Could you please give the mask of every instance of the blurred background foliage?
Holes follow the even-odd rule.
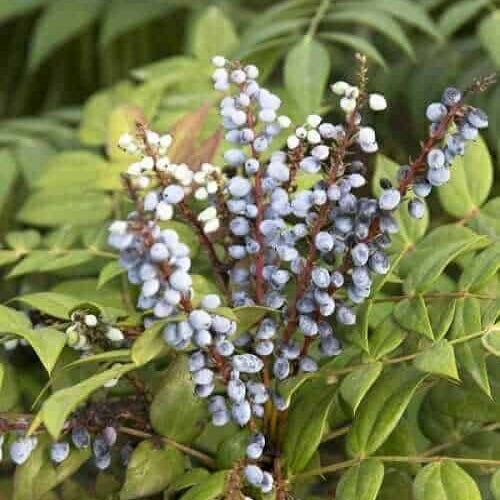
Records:
[[[125,159],[114,143],[138,116],[144,116],[153,128],[162,132],[177,128],[179,160],[192,159],[191,142],[199,143],[203,154],[218,145],[213,135],[217,128],[215,112],[200,112],[200,107],[219,98],[210,85],[210,57],[219,53],[259,65],[265,83],[275,89],[287,104],[285,110],[298,124],[311,110],[335,116],[336,112],[326,84],[340,78],[354,78],[354,52],[365,52],[371,63],[371,89],[385,93],[390,103],[389,111],[376,124],[385,152],[394,160],[405,163],[425,133],[425,104],[438,97],[448,83],[465,88],[476,77],[494,72],[500,67],[500,0],[289,0],[281,2],[266,0],[5,0],[0,3],[0,38],[4,57],[0,79],[0,210],[1,238],[0,263],[11,278],[0,293],[7,298],[20,288],[38,289],[53,281],[60,288],[60,276],[74,280],[67,285],[79,290],[95,290],[97,274],[106,257],[98,254],[104,246],[103,222],[121,210],[118,175],[125,167]],[[496,166],[500,139],[500,85],[474,98],[490,114],[490,127],[485,138]],[[498,185],[496,181],[479,215],[490,220],[488,231],[497,234]],[[460,216],[442,210],[437,196],[431,202],[436,226]],[[45,260],[54,254],[58,261],[47,266]],[[21,277],[35,273],[27,283]]]

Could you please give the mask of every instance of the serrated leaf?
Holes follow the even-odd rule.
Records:
[[[123,365],[117,365],[105,371],[91,377],[73,386],[58,391],[54,393],[45,401],[41,410],[41,415],[46,428],[54,439],[58,439],[59,435],[63,428],[66,420],[69,415],[80,403],[84,401],[95,391],[103,387],[103,385],[113,379],[118,378],[135,368],[135,364],[127,364]]]
[[[343,399],[348,403],[354,414],[355,414],[364,397],[381,374],[384,365],[380,362],[374,362],[372,363],[368,363],[363,367],[352,372],[343,379],[340,386],[340,393]]]
[[[481,346],[480,339],[466,341],[456,345],[455,350],[456,355],[459,362],[459,368],[469,374],[480,388],[491,398],[491,390],[485,360],[485,355]],[[450,338],[457,340],[468,335],[481,332],[481,315],[480,304],[477,298],[469,297],[465,297],[457,301],[455,316],[451,329]]]
[[[104,222],[111,214],[111,199],[103,193],[87,191],[76,196],[68,197],[65,193],[56,194],[49,191],[42,190],[31,194],[17,214],[17,219],[22,222],[30,225],[51,227],[63,225],[89,226]]]
[[[433,344],[430,348],[419,353],[414,360],[415,367],[424,372],[449,377],[456,380],[459,378],[455,360],[454,350],[451,344],[447,341],[443,339]]]
[[[172,438],[181,443],[186,444],[192,442],[202,431],[207,419],[207,408],[205,402],[194,394],[194,386],[188,368],[187,356],[179,355],[172,363],[165,373],[165,377],[160,389],[156,394],[150,408],[150,418],[152,426],[157,433]]]
[[[465,471],[452,461],[447,460],[440,462],[432,463],[427,465],[419,471],[415,479],[413,491],[415,496],[415,500],[481,500],[481,496],[478,488],[474,481]]]
[[[120,492],[120,500],[130,500],[141,497],[153,495],[162,491],[170,485],[172,481],[184,471],[184,457],[182,453],[176,449],[168,446],[158,448],[152,441],[142,441],[134,450],[130,458],[127,468],[125,480],[124,484]]]
[[[319,446],[327,420],[329,410],[334,400],[335,386],[329,386],[322,381],[310,382],[302,388],[301,392],[295,397],[289,410],[287,426],[283,442],[283,450],[286,467],[289,473],[296,473],[302,471],[307,465]]]
[[[383,463],[375,459],[368,459],[350,468],[342,477],[337,486],[335,499],[340,500],[375,500],[382,484],[384,476],[384,467]]]
[[[203,480],[198,484],[190,489],[180,497],[180,500],[209,500],[220,497],[224,492],[228,475],[228,471],[220,471],[212,474],[207,478]]]
[[[469,250],[482,241],[482,237],[467,228],[454,225],[445,225],[437,228],[432,231],[420,242],[415,251],[411,256],[411,268],[404,282],[403,288],[406,293],[410,294],[428,289],[453,259]]]
[[[200,15],[193,25],[190,44],[191,50],[196,57],[203,61],[209,61],[213,56],[218,55],[230,56],[233,51],[238,45],[238,37],[234,26],[231,20],[216,6],[208,6]]]
[[[480,23],[478,32],[480,40],[484,48],[491,58],[495,63],[497,67],[500,67],[500,10],[496,10],[489,15]]]
[[[34,33],[29,55],[28,68],[32,71],[38,68],[41,63],[57,49],[73,38],[79,35],[91,26],[98,16],[102,6],[104,5],[102,0],[57,0],[50,2],[37,22]]]
[[[397,425],[417,388],[426,376],[406,368],[395,370],[388,370],[380,377],[363,400],[354,419],[352,427],[347,437],[346,446],[350,456],[364,456],[373,454],[384,442]]]
[[[467,217],[475,213],[487,198],[493,182],[493,167],[491,157],[486,144],[483,139],[479,138],[478,140],[468,145],[464,157],[457,157],[453,163],[453,174],[449,182],[438,188],[438,193],[441,204],[446,212],[455,217],[460,218]]]
[[[434,339],[434,335],[432,329],[425,302],[421,295],[416,295],[418,296],[403,300],[396,305],[393,312],[395,318],[404,329],[416,332],[432,340]]]
[[[70,312],[81,303],[80,299],[67,295],[51,292],[39,292],[18,297],[13,300],[21,302],[39,310],[44,313],[59,319],[69,319]]]
[[[478,14],[484,8],[491,4],[491,0],[460,0],[455,2],[445,9],[439,20],[439,27],[444,36],[448,37],[458,30]]]
[[[308,114],[319,110],[321,102],[330,71],[330,57],[328,52],[324,45],[309,36],[305,36],[300,42],[290,49],[285,59],[284,74],[285,87],[297,104],[304,116]]]

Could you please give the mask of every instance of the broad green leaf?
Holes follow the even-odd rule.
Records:
[[[20,254],[13,250],[12,251],[8,250],[0,250],[0,266],[5,266],[12,263],[16,262],[21,256]]]
[[[368,459],[350,468],[342,477],[337,486],[335,499],[340,500],[375,500],[382,484],[384,476],[384,467],[383,463],[375,459]]]
[[[9,151],[5,149],[0,152],[0,214],[4,213],[5,208],[13,194],[13,189],[18,177],[18,166],[16,162],[16,157]]]
[[[136,107],[129,104],[123,104],[113,108],[108,117],[106,136],[106,153],[111,162],[120,162],[130,160],[130,155],[118,146],[119,138],[126,133],[133,134],[135,129],[135,121],[143,119],[142,111]]]
[[[124,2],[121,0],[110,0],[108,3],[104,20],[101,29],[99,43],[103,49],[118,38],[133,30],[159,19],[164,18],[175,6],[175,2],[163,0],[142,0],[139,2]]]
[[[294,395],[306,381],[314,377],[314,373],[303,373],[290,377],[277,385],[276,389],[279,394],[284,400],[287,406],[289,406]]]
[[[96,181],[101,172],[106,170],[108,166],[107,162],[99,155],[86,151],[71,151],[69,152],[63,152],[52,157],[46,166],[43,172],[38,178],[35,183],[35,187],[42,189],[49,189],[55,192],[60,192],[64,193],[73,192],[81,192],[87,190],[93,190],[96,186]]]
[[[87,251],[83,250],[82,251],[74,250],[76,251],[64,252],[58,255],[56,252],[52,253],[47,261],[39,267],[38,272],[52,272],[61,271],[65,269],[71,268],[85,264],[93,259],[93,255]]]
[[[468,222],[467,226],[471,228],[478,233],[483,234],[492,238],[500,238],[500,221],[497,214],[500,212],[500,197],[497,197],[490,200],[484,205],[481,208],[478,215]]]
[[[395,212],[394,215],[399,224],[399,232],[392,237],[391,252],[403,252],[407,249],[412,248],[425,234],[429,224],[429,214],[426,208],[423,219],[415,219],[409,215],[406,204],[403,202]],[[400,166],[395,162],[382,154],[378,154],[376,159],[375,170],[372,182],[372,186],[373,192],[377,195],[381,194],[380,180],[383,178],[389,179],[395,186],[397,182],[397,172]]]
[[[116,365],[105,371],[91,377],[73,386],[58,391],[53,394],[45,401],[41,410],[41,415],[44,423],[48,431],[54,439],[58,439],[67,418],[76,407],[90,396],[95,391],[103,387],[103,385],[113,379],[118,378],[135,368],[135,364],[126,364],[122,365]]]
[[[32,328],[31,322],[27,315],[6,306],[0,304],[0,333],[14,333],[18,330],[28,330]]]
[[[260,48],[264,42],[268,42],[272,40],[280,39],[285,36],[299,32],[300,29],[307,26],[307,19],[277,19],[271,23],[264,25],[259,24],[255,26],[252,26],[244,32],[242,39],[242,47],[244,47],[243,53],[247,55],[252,53]],[[237,53],[239,56],[240,52]]]
[[[206,277],[198,274],[192,274],[193,301],[196,306],[206,294],[220,294],[219,290],[213,281]]]
[[[375,330],[369,339],[369,351],[376,360],[382,358],[399,347],[406,338],[407,334],[395,320],[391,315],[384,320]]]
[[[419,353],[414,360],[415,367],[424,372],[449,377],[456,380],[459,379],[453,347],[448,341],[443,339],[438,341],[429,348]]]
[[[143,365],[162,354],[168,352],[168,347],[162,336],[163,327],[169,322],[182,320],[185,316],[178,316],[176,317],[165,320],[156,321],[150,326],[137,338],[132,346],[132,360],[139,366]]]
[[[420,374],[413,370],[406,368],[386,370],[364,398],[354,419],[352,427],[347,437],[346,445],[348,453],[352,456],[364,456],[373,454],[384,442],[397,425],[417,388],[424,379],[425,375]]]
[[[179,355],[171,364],[165,374],[164,380],[155,396],[150,408],[150,418],[153,428],[158,434],[170,437],[181,443],[186,444],[192,442],[201,432],[206,422],[207,416],[206,402],[194,394],[194,386],[188,368],[187,356]]]
[[[3,2],[0,6],[0,24],[1,24],[27,14],[33,11],[38,9],[48,1],[46,0],[10,0],[7,2]]]
[[[491,397],[491,390],[485,360],[485,354],[483,350],[479,339],[464,342],[456,345],[455,352],[459,364],[459,368],[469,374],[478,385],[487,395]],[[450,338],[455,339],[459,339],[468,335],[477,333],[481,331],[481,317],[480,304],[477,298],[470,297],[465,297],[457,301],[455,316],[453,323],[451,327]]]
[[[82,302],[79,299],[71,296],[52,292],[39,292],[18,297],[14,300],[21,302],[41,311],[41,312],[60,319],[69,319],[70,312]]]
[[[229,436],[220,443],[216,455],[217,469],[229,469],[237,462],[245,459],[246,455],[246,448],[249,442],[250,436],[250,430],[244,429],[233,435]]]
[[[228,475],[228,471],[218,471],[191,488],[184,494],[180,498],[180,500],[211,500],[220,497],[224,492]]]
[[[102,0],[52,0],[48,5],[39,19],[36,25],[30,49],[28,68],[32,71],[38,68],[40,64],[56,50],[73,38],[80,35],[90,27],[98,17],[102,6],[104,5]]]
[[[480,23],[478,32],[480,40],[484,48],[491,58],[495,63],[497,67],[500,67],[500,10],[497,9],[489,15]]]
[[[412,492],[412,482],[408,474],[399,470],[393,469],[386,472],[377,500],[393,500],[397,498],[397,500],[414,500]]]
[[[193,25],[190,42],[191,50],[196,57],[203,61],[209,61],[213,56],[218,55],[229,56],[238,45],[238,37],[234,26],[231,20],[217,7],[213,5],[207,7],[196,20]]]
[[[355,415],[360,404],[365,396],[382,372],[383,366],[382,362],[374,362],[372,363],[368,363],[362,368],[355,370],[346,376],[342,381],[340,387],[340,393],[342,397],[350,406]]]
[[[50,258],[50,252],[43,250],[34,250],[28,254],[19,262],[11,269],[7,276],[8,278],[12,278],[21,276],[26,274],[35,273],[39,271],[40,267],[47,263]]]
[[[494,355],[500,357],[500,326],[494,328],[481,338],[484,348]]]
[[[394,309],[394,317],[404,329],[416,332],[432,340],[434,339],[432,328],[424,299],[420,294],[412,298],[403,300],[396,305]]]
[[[18,405],[21,397],[20,379],[19,375],[11,364],[4,360],[1,364],[3,372],[2,384],[0,387],[0,411],[5,412],[12,410]]]
[[[473,248],[484,240],[472,231],[464,227],[453,225],[445,225],[437,228],[432,231],[420,242],[415,251],[409,258],[411,263],[411,268],[404,282],[403,288],[407,294],[427,290],[439,276],[443,271],[446,266],[458,256]]]
[[[53,328],[47,327],[46,328],[32,329],[19,329],[14,332],[17,336],[24,338],[31,346],[39,358],[46,370],[50,374],[56,363],[59,356],[64,348],[66,341],[65,335],[61,332]]]
[[[305,36],[299,43],[290,49],[285,59],[284,76],[285,87],[296,102],[304,116],[310,113],[319,111],[323,95],[330,71],[330,57],[328,51],[321,43],[309,36]]]
[[[491,157],[485,142],[481,138],[467,146],[464,157],[457,157],[453,164],[453,174],[449,182],[439,188],[438,191],[440,202],[446,212],[455,217],[460,218],[469,216],[477,211],[487,198],[493,182],[493,167]]]
[[[500,500],[500,469],[499,469],[491,476],[490,485],[490,489],[493,496],[494,500]]]
[[[334,400],[333,396],[336,390],[336,386],[329,386],[322,381],[308,382],[301,390],[293,400],[288,415],[288,422],[283,442],[283,450],[286,467],[289,473],[293,474],[302,471],[307,465],[319,446],[327,420],[329,410]]]
[[[55,194],[50,191],[42,190],[31,194],[19,211],[17,215],[18,220],[24,223],[39,226],[45,226],[52,227],[66,224],[80,226],[88,226],[101,223],[111,215],[111,201],[109,197],[102,193],[96,192],[84,192],[76,196],[68,197],[65,193]]]
[[[398,22],[388,15],[381,11],[367,8],[363,10],[358,9],[333,11],[333,13],[327,16],[325,20],[330,23],[335,24],[342,24],[351,23],[357,25],[364,25],[383,35],[400,47],[412,60],[416,57],[410,41]]]
[[[414,489],[415,500],[481,500],[481,496],[478,488],[475,482],[465,471],[452,461],[445,461],[428,464],[420,470],[415,479],[413,491]]]
[[[187,470],[185,473],[173,480],[168,489],[166,490],[164,495],[166,500],[173,494],[191,487],[203,482],[210,474],[207,470],[199,467],[198,467]]]
[[[39,246],[41,242],[41,236],[39,232],[35,230],[26,230],[24,231],[11,231],[5,235],[5,240],[8,246],[19,252],[24,252],[30,250]]]
[[[453,321],[457,299],[448,297],[442,297],[438,298],[434,297],[426,302],[427,310],[432,328],[433,333],[435,338],[438,339],[445,337]]]
[[[121,275],[125,273],[125,269],[120,265],[118,261],[114,260],[111,261],[102,268],[99,275],[97,286],[98,289],[102,287],[107,283],[116,277]]]
[[[479,13],[483,9],[489,5],[491,5],[491,0],[459,0],[447,6],[439,20],[439,27],[444,36],[450,36],[458,30]]]
[[[182,453],[176,449],[168,446],[158,448],[152,441],[143,441],[134,449],[127,467],[125,481],[120,493],[120,500],[130,500],[141,497],[153,495],[162,491],[170,485],[172,481],[184,471],[184,457]]]
[[[476,291],[481,289],[492,277],[496,275],[500,266],[500,242],[495,242],[473,258],[469,265],[465,266],[464,270],[458,282],[458,288],[461,290],[465,290]]]
[[[387,68],[387,63],[382,55],[374,45],[362,37],[346,33],[334,32],[336,33],[320,33],[320,38],[328,42],[338,43],[339,44],[350,48],[367,56],[368,59],[375,62],[384,68]]]

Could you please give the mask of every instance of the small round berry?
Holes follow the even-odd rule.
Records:
[[[477,108],[473,108],[466,116],[467,121],[475,128],[482,129],[488,127],[488,117],[485,112]]]
[[[85,315],[84,320],[84,321],[87,327],[93,328],[97,326],[98,322],[98,320],[96,316],[92,314]]]
[[[387,107],[387,102],[384,96],[380,94],[374,93],[369,95],[369,107],[374,111],[382,111],[386,109]]]
[[[422,200],[416,198],[411,200],[410,200],[408,204],[408,211],[410,215],[414,218],[420,219],[424,217],[425,213],[425,205]]]
[[[452,106],[457,104],[461,101],[462,97],[462,94],[458,89],[451,87],[447,88],[446,88],[442,96],[442,102],[447,106]]]
[[[386,211],[394,210],[399,204],[401,200],[401,196],[399,191],[395,189],[386,189],[380,196],[378,200],[379,206],[382,210],[388,210]]]
[[[447,108],[441,103],[436,102],[432,103],[427,107],[426,114],[427,119],[432,122],[438,122],[444,118],[447,113]]]
[[[263,482],[264,474],[260,467],[256,465],[247,465],[244,470],[245,479],[249,482],[248,483],[254,486],[259,486]]]
[[[209,295],[205,295],[201,301],[201,306],[205,309],[212,310],[217,308],[221,306],[221,300],[219,296],[215,294],[207,294]]]

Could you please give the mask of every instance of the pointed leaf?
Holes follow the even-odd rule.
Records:
[[[500,9],[493,12],[482,21],[479,26],[479,38],[485,50],[490,54],[491,58],[498,68],[500,65]]]
[[[82,302],[80,299],[67,295],[51,292],[39,292],[18,297],[14,300],[21,302],[41,311],[41,312],[60,319],[69,319],[70,312]]]
[[[447,341],[443,339],[438,341],[429,348],[418,354],[414,361],[415,367],[424,372],[445,376],[456,380],[459,378],[456,365],[454,351],[452,345]]]
[[[353,414],[355,414],[361,402],[369,390],[376,381],[382,372],[383,366],[382,362],[376,362],[372,363],[368,363],[365,367],[353,371],[344,378],[340,386],[340,393],[342,397],[350,406],[352,408]]]
[[[382,484],[384,476],[384,467],[383,463],[375,459],[368,459],[350,468],[342,477],[337,486],[335,499],[340,500],[375,500]]]
[[[418,295],[410,299],[404,299],[395,306],[394,311],[394,317],[403,328],[423,335],[432,340],[434,339],[434,337],[425,302],[421,295]]]
[[[484,348],[494,355],[500,357],[500,327],[495,327],[485,335],[481,338]]]
[[[208,478],[203,480],[198,484],[190,489],[180,497],[180,500],[210,500],[216,498],[221,497],[225,490],[228,473],[227,471],[220,471],[213,474]]]

